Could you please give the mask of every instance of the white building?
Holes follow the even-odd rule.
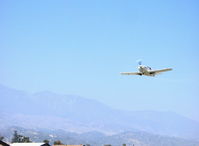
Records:
[[[49,144],[41,143],[14,143],[10,144],[10,146],[47,146]]]

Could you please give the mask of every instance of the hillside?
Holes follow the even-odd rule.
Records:
[[[93,131],[79,134],[65,131],[63,130],[57,130],[37,129],[38,130],[19,128],[21,127],[9,127],[11,128],[3,129],[2,133],[9,139],[6,140],[10,140],[12,136],[14,130],[17,130],[19,134],[24,135],[30,137],[31,140],[35,142],[40,142],[44,140],[44,139],[48,139],[50,141],[51,145],[54,141],[59,140],[66,144],[89,144],[92,146],[101,146],[105,144],[110,144],[114,146],[122,146],[122,144],[126,144],[129,146],[134,144],[136,146],[198,146],[199,142],[195,141],[187,140],[179,138],[164,136],[156,135],[144,132],[138,131],[132,131],[124,132],[112,135],[109,135],[109,136],[99,132]]]
[[[78,133],[83,133],[92,131],[96,131],[101,132],[107,134],[115,134],[131,130],[144,131],[150,133],[161,135],[180,137],[182,138],[199,140],[199,123],[177,114],[172,112],[141,111],[128,111],[116,110],[109,107],[97,101],[77,96],[71,95],[63,95],[50,92],[47,91],[33,94],[26,93],[26,92],[13,89],[0,85],[0,97],[2,102],[0,102],[0,128],[10,127],[13,126],[17,126],[29,129],[47,129],[54,130],[61,129],[65,131],[73,132]]]

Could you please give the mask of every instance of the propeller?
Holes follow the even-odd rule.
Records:
[[[138,65],[142,65],[142,60],[140,59],[136,61],[138,64]]]

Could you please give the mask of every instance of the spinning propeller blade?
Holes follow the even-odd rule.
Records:
[[[137,61],[138,65],[142,65],[142,61],[140,59],[138,60]]]

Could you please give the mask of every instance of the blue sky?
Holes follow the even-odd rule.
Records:
[[[199,45],[199,9],[198,11],[199,2],[195,0],[175,0],[161,1],[155,0],[149,1],[145,0],[141,1],[125,0],[126,1],[110,0],[87,0],[83,1],[73,0],[59,0],[55,1],[45,0],[36,0],[32,1],[20,0],[16,1],[12,0],[1,0],[0,6],[0,84],[19,89],[31,92],[36,92],[44,90],[67,94],[75,94],[100,101],[114,108],[130,110],[160,110],[173,111],[184,115],[199,121],[199,93],[198,89],[199,85],[199,81],[198,77],[199,73],[198,65]],[[159,69],[171,66],[174,70],[160,75],[154,78],[134,76],[122,76],[118,73],[125,71],[137,71],[136,59],[142,59],[144,64],[148,65],[155,69]]]

